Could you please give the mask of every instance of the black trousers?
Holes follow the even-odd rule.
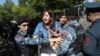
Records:
[[[38,49],[37,48],[39,47],[35,46],[28,46],[26,47],[21,49],[22,55],[23,56],[38,56],[38,55],[37,52],[38,54]]]

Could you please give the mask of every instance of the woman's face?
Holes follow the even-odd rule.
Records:
[[[51,18],[48,12],[44,12],[43,17],[42,19],[45,24],[48,24],[49,23]]]

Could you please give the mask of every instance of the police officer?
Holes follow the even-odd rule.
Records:
[[[78,20],[79,20],[78,14],[76,9],[72,8],[74,9],[67,9],[66,11],[67,15],[70,20],[69,24],[68,22],[67,25],[72,27],[73,29],[74,27],[75,32],[72,33],[76,33],[76,37],[74,38],[73,39],[71,44],[70,45],[69,49],[67,53],[67,56],[83,56],[82,50],[81,46],[82,48],[82,44],[84,39],[83,40],[84,34],[84,29],[81,24],[80,24]]]
[[[81,34],[83,34],[84,30],[79,22],[78,23],[77,16],[78,18],[77,13],[75,9],[67,9],[65,14],[65,12],[62,12],[59,17],[59,21],[61,25],[61,31],[59,32],[63,33],[63,31],[68,32],[72,35],[69,37],[66,38],[68,39],[65,39],[62,41],[57,49],[57,51],[56,51],[58,55],[65,56],[83,56],[82,52],[80,51],[82,50],[81,47],[83,42],[82,41],[81,35],[82,36]]]
[[[92,24],[89,29],[85,32],[85,40],[83,44],[83,48],[84,52],[86,55],[84,56],[88,55],[86,56],[100,56],[100,1],[99,3],[100,0],[92,2],[85,2],[84,5],[86,8],[87,21],[92,22]]]
[[[28,30],[29,27],[27,26],[29,25],[28,18],[25,16],[20,16],[19,18],[18,16],[17,23],[19,30],[18,29],[17,33],[15,37],[15,40],[18,45],[19,49],[21,53],[21,56],[34,56],[34,55],[36,51],[33,50],[37,50],[37,47],[29,45],[27,45],[32,43],[32,40],[31,43],[26,44],[25,42],[27,41],[28,43],[28,41],[31,42],[28,40],[23,41],[25,40],[23,39],[28,38],[29,37]],[[31,37],[31,39],[32,39],[32,38]],[[23,43],[25,44],[22,44]],[[33,47],[33,48],[32,49],[32,47]],[[25,38],[24,38],[24,37],[25,37]]]

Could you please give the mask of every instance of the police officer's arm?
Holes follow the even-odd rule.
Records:
[[[33,45],[46,43],[50,41],[60,41],[62,39],[60,38],[53,38],[47,39],[49,38],[44,38],[40,37],[34,38],[34,35],[32,38],[28,37],[18,36],[18,34],[15,38],[15,40],[18,44],[25,45]]]
[[[56,50],[57,55],[59,55],[63,54],[67,52],[72,41],[72,37],[70,33],[66,32],[67,33],[65,38],[64,39],[59,45],[59,46]]]
[[[39,37],[37,38],[31,37],[33,38],[20,36],[17,35],[15,38],[15,40],[18,44],[25,45],[33,45],[45,43],[49,42],[49,39]]]
[[[83,44],[83,49],[86,54],[91,55],[95,53],[96,45],[97,42],[95,37],[92,33],[88,32],[86,32],[85,35],[85,40]]]
[[[41,44],[49,42],[49,39],[47,38],[42,38],[40,37],[36,38],[32,37],[34,38],[26,37],[23,42],[22,44],[24,45],[28,44],[32,45]]]

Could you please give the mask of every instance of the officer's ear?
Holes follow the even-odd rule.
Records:
[[[21,25],[17,25],[19,29],[20,27],[21,29]]]
[[[93,16],[91,17],[95,16],[95,13],[89,13],[89,16]]]

